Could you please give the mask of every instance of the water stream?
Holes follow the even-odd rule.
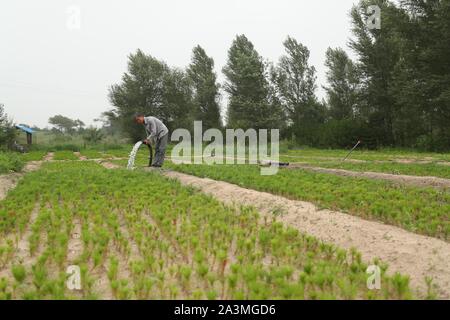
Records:
[[[129,156],[128,165],[127,164],[127,169],[132,170],[135,168],[134,165],[136,156],[139,149],[143,142],[142,141],[138,141],[134,146]]]

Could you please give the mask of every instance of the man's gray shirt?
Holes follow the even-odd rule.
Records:
[[[168,130],[161,120],[151,116],[147,117],[144,117],[144,125],[148,136],[147,139],[153,141],[162,137],[167,134],[168,134]]]

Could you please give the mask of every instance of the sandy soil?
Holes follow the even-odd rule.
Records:
[[[54,157],[54,153],[52,152],[48,153],[44,158],[44,161],[52,161]]]
[[[323,173],[332,174],[343,176],[354,177],[361,177],[365,178],[385,180],[400,184],[412,185],[422,187],[428,187],[426,186],[441,188],[450,188],[450,179],[428,176],[420,176],[400,175],[383,173],[375,172],[359,172],[340,169],[324,168],[310,166],[302,164],[297,163],[295,164],[291,164],[287,169],[292,169],[299,168],[307,170],[312,171]]]
[[[411,284],[418,292],[419,297],[423,297],[427,289],[424,278],[428,276],[434,278],[434,283],[438,286],[437,290],[440,297],[446,299],[450,299],[450,243],[441,240],[408,232],[396,227],[366,220],[340,212],[325,210],[320,210],[310,203],[290,200],[267,193],[246,189],[229,183],[196,177],[176,172],[166,172],[167,177],[176,179],[186,185],[190,185],[198,188],[203,192],[210,194],[219,200],[231,205],[247,205],[256,207],[261,213],[271,215],[275,211],[285,213],[276,217],[285,224],[296,228],[302,232],[313,236],[325,242],[334,244],[345,249],[357,248],[361,253],[365,261],[370,262],[377,257],[389,264],[389,272],[393,273],[397,271],[410,276]]]

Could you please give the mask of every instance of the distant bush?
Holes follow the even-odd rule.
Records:
[[[24,165],[24,163],[21,158],[19,154],[6,152],[0,152],[0,173],[7,173],[11,171],[18,172],[19,172],[23,169]]]

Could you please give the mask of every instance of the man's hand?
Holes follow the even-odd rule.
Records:
[[[146,140],[143,140],[143,143],[146,145],[150,145],[151,144],[149,140],[148,139],[144,139]]]

